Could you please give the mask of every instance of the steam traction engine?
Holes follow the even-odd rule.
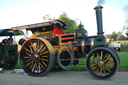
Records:
[[[62,30],[66,29],[66,24],[59,20],[56,20],[47,22],[34,24],[16,27],[13,27],[12,30],[19,30],[24,29],[32,31],[33,34],[30,39],[26,40],[26,41],[23,39],[18,42],[23,45],[22,46],[20,53],[20,56],[21,64],[24,70],[28,75],[35,76],[43,76],[53,69],[56,64],[64,70],[70,70],[73,64],[78,64],[79,59],[82,55],[83,56],[87,55],[86,60],[86,68],[89,73],[93,76],[100,79],[105,79],[109,78],[113,75],[114,75],[118,68],[120,60],[118,54],[112,49],[108,48],[106,44],[106,40],[103,34],[102,19],[102,7],[100,6],[95,8],[96,12],[97,23],[97,27],[98,31],[97,36],[87,36],[87,31],[80,25],[78,31],[77,29],[75,33],[65,34],[64,34]]]
[[[18,53],[17,46],[19,46],[15,43],[13,42],[15,42],[15,38],[12,37],[15,36],[15,37],[19,35],[23,35],[23,32],[21,31],[11,31],[11,29],[1,29],[0,32],[0,39],[1,37],[5,38],[1,40],[3,41],[0,42],[0,68],[7,69],[14,69],[17,63],[18,57]]]

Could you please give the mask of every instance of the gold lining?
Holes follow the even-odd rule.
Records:
[[[94,38],[91,38],[90,45],[90,49],[93,49],[94,47]]]
[[[85,40],[82,40],[81,47],[81,48],[83,55],[85,53],[84,48],[85,50]]]

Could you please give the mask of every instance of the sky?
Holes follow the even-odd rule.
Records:
[[[94,7],[98,5],[97,4],[99,0],[0,0],[0,29],[4,29],[13,27],[18,26],[24,25],[37,23],[42,22],[44,22],[42,17],[48,14],[51,18],[52,17],[58,18],[63,12],[67,13],[68,17],[69,17],[74,20],[79,24],[80,22],[81,21],[85,28],[88,32],[89,35],[96,35],[97,33],[97,29],[95,12]],[[104,7],[102,12],[103,18],[103,29],[105,34],[110,34],[114,31],[118,32],[122,30],[123,26],[127,25],[126,21],[127,15],[128,14],[126,10],[124,10],[124,6],[125,8],[128,4],[128,0],[102,0],[105,2],[101,4]]]

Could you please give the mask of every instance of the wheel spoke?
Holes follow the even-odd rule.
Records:
[[[36,42],[33,42],[32,46],[34,50],[35,53],[36,51]]]
[[[49,56],[40,56],[42,57],[46,57],[47,58]]]
[[[90,60],[90,64],[92,62],[97,63],[97,58],[94,56],[91,57],[94,58]]]
[[[96,67],[92,68],[92,71],[96,69],[98,66],[94,66]]]
[[[37,42],[35,42],[35,52],[37,52]]]
[[[102,60],[103,56],[103,51],[101,51],[101,55],[100,60]]]
[[[37,73],[39,71],[38,64],[38,62],[36,62],[36,67]]]
[[[33,65],[33,62],[29,67],[29,69],[32,69]]]
[[[102,68],[105,75],[107,75],[105,71],[104,65],[103,68]]]
[[[98,67],[96,71],[96,76],[100,68]]]
[[[111,70],[113,66],[111,66],[107,64],[106,66],[111,68]]]
[[[27,52],[32,53],[31,51],[26,48],[24,48]]]
[[[43,55],[48,53],[48,51],[46,51],[42,53],[39,55]]]
[[[38,53],[40,45],[40,43],[41,42],[37,41],[37,48],[36,46],[37,50],[37,54]]]
[[[32,61],[29,62],[29,64],[28,62],[26,66],[28,66],[34,62]]]
[[[33,45],[32,41],[30,44],[30,45],[33,50],[34,51],[35,51]]]
[[[41,57],[41,60],[46,61],[48,61],[48,59],[42,59]]]
[[[26,62],[32,61],[31,57],[30,60],[29,58]]]
[[[97,57],[100,57],[99,53],[97,51],[96,53]]]
[[[39,61],[39,63],[44,70],[45,70],[45,68]]]
[[[33,66],[32,71],[33,72],[35,68],[36,64],[36,62]]]
[[[94,66],[98,64],[89,64],[93,66]]]
[[[110,69],[109,68],[105,66],[105,69],[110,72]]]
[[[31,56],[31,54],[27,52],[24,52],[29,56]]]
[[[44,45],[45,44],[41,45],[41,46],[37,52],[38,54],[40,52]]]
[[[33,50],[32,43],[30,43],[29,47],[32,53],[33,53]]]
[[[42,61],[41,61],[45,67],[47,67],[46,63],[45,63]]]
[[[108,59],[104,60],[105,63],[109,60],[111,59],[107,58]]]
[[[113,65],[113,61],[108,61],[107,64],[109,64]]]
[[[41,49],[40,53],[45,52],[43,51],[47,48],[45,47],[43,47],[43,49]]]
[[[102,76],[102,66],[100,69],[100,76]]]
[[[104,55],[103,60],[106,58],[107,58],[107,54],[105,54],[105,57]]]

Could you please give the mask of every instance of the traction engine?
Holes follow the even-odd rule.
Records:
[[[28,25],[21,26],[17,27],[13,27],[12,30],[19,30],[24,29],[32,31],[33,35],[27,40],[22,39],[19,42],[22,46],[20,53],[20,58],[21,64],[24,70],[28,75],[33,76],[43,76],[47,74],[50,71],[57,65],[64,70],[70,70],[73,65],[78,64],[80,56],[81,57],[86,56],[86,68],[89,73],[96,78],[101,79],[105,79],[109,78],[115,74],[118,68],[120,61],[118,54],[112,49],[107,47],[106,40],[104,36],[104,34],[102,24],[102,6],[97,6],[99,7],[95,7],[97,23],[97,29],[98,31],[97,36],[89,36],[87,35],[87,31],[82,27],[84,26],[80,24],[78,29],[73,33],[63,33],[63,30],[66,29],[66,24],[59,20],[55,20],[47,22],[40,23]]]

